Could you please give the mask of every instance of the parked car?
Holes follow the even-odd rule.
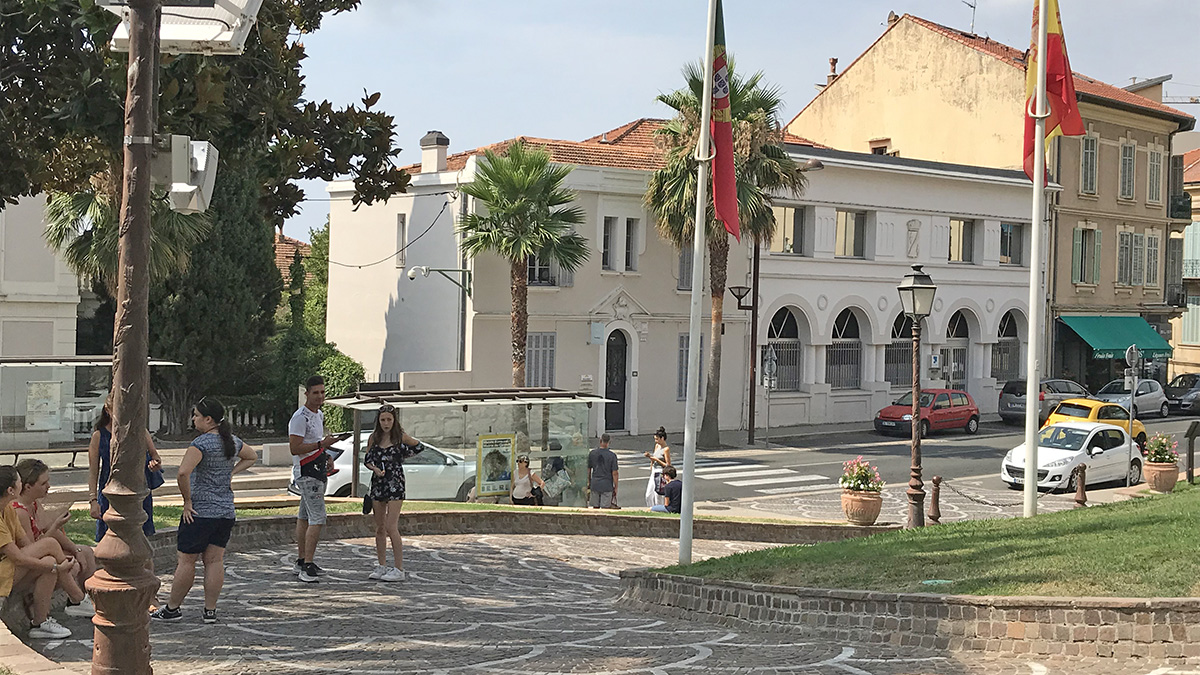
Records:
[[[979,411],[971,396],[966,391],[945,389],[928,389],[922,391],[919,402],[920,406],[920,432],[923,437],[932,431],[948,429],[963,429],[969,434],[977,433],[979,426]],[[874,421],[875,430],[881,434],[898,433],[911,434],[912,414],[912,395],[910,391],[893,403],[878,412]]]
[[[1041,381],[1039,400],[1040,404],[1039,423],[1045,420],[1058,403],[1071,398],[1087,398],[1091,396],[1087,389],[1074,381],[1063,379],[1050,379]],[[1004,422],[1012,424],[1025,421],[1027,380],[1009,380],[1004,386],[999,397],[998,412]]]
[[[1059,404],[1043,424],[1043,428],[1052,424],[1075,421],[1101,422],[1123,427],[1129,425],[1129,416],[1125,407],[1121,405],[1092,399],[1069,399]],[[1147,438],[1146,430],[1144,424],[1135,418],[1132,424],[1132,435],[1139,447],[1144,448]]]
[[[1133,408],[1133,416],[1138,418],[1139,412],[1151,411],[1156,412],[1162,417],[1167,417],[1169,413],[1169,403],[1161,385],[1156,380],[1140,380]],[[1096,398],[1103,401],[1125,404],[1129,401],[1130,391],[1125,379],[1116,379],[1106,384],[1098,393]]]
[[[1075,490],[1077,486],[1075,467],[1086,463],[1085,484],[1090,485],[1129,478],[1130,484],[1141,482],[1143,455],[1139,449],[1131,445],[1131,439],[1124,429],[1112,424],[1093,422],[1062,422],[1045,426],[1039,431],[1037,483],[1038,488]],[[1025,480],[1025,445],[1021,444],[1008,452],[1001,463],[1000,478],[1014,489],[1021,487]]]
[[[1189,412],[1193,413],[1200,412],[1200,373],[1188,373],[1178,375],[1164,388],[1170,409],[1182,412]]]
[[[467,501],[470,490],[475,486],[476,462],[460,454],[445,451],[426,443],[426,450],[405,460],[406,495],[407,499]],[[347,497],[351,494],[353,439],[347,438],[334,444],[333,449],[342,451],[333,464],[338,472],[328,477],[326,492],[327,496]],[[360,463],[359,483],[361,495],[365,495],[369,487],[371,472]],[[366,448],[360,448],[361,460],[366,454]],[[362,440],[364,444],[370,433],[363,433]]]

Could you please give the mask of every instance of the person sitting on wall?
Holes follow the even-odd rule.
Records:
[[[651,507],[651,512],[672,513],[677,514],[681,512],[682,500],[682,481],[677,478],[677,469],[673,466],[666,466],[663,470],[663,475],[669,481],[656,491],[664,496],[665,505],[655,505]]]

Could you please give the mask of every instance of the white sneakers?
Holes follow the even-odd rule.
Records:
[[[95,608],[90,596],[85,596],[81,603],[74,605],[68,604],[64,611],[67,616],[89,618],[95,615]]]
[[[406,576],[404,571],[390,566],[383,575],[378,579],[385,582],[405,581]]]
[[[54,618],[49,617],[39,625],[33,626],[30,631],[29,636],[32,639],[64,639],[72,637],[71,631],[60,624]]]
[[[380,580],[387,572],[390,568],[386,566],[382,565],[377,565],[374,569],[369,576],[369,579],[374,580]]]

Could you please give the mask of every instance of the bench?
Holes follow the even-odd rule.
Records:
[[[76,458],[79,453],[86,453],[88,449],[85,445],[83,447],[38,449],[0,449],[0,458],[9,457],[13,458],[12,463],[15,464],[19,461],[21,455],[48,455],[71,454],[71,459],[67,466],[74,469]]]

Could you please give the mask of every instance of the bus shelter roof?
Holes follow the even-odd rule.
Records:
[[[59,356],[51,355],[49,356],[8,356],[0,357],[0,367],[76,367],[95,366],[112,367],[112,355],[65,355]],[[182,366],[181,363],[151,357],[148,362],[148,366]]]
[[[400,409],[411,409],[437,407],[523,405],[585,404],[604,403],[610,400],[597,395],[546,388],[481,388],[477,389],[434,390],[407,390],[359,391],[354,394],[328,398],[325,403],[341,408],[360,411],[374,411],[386,403]]]

